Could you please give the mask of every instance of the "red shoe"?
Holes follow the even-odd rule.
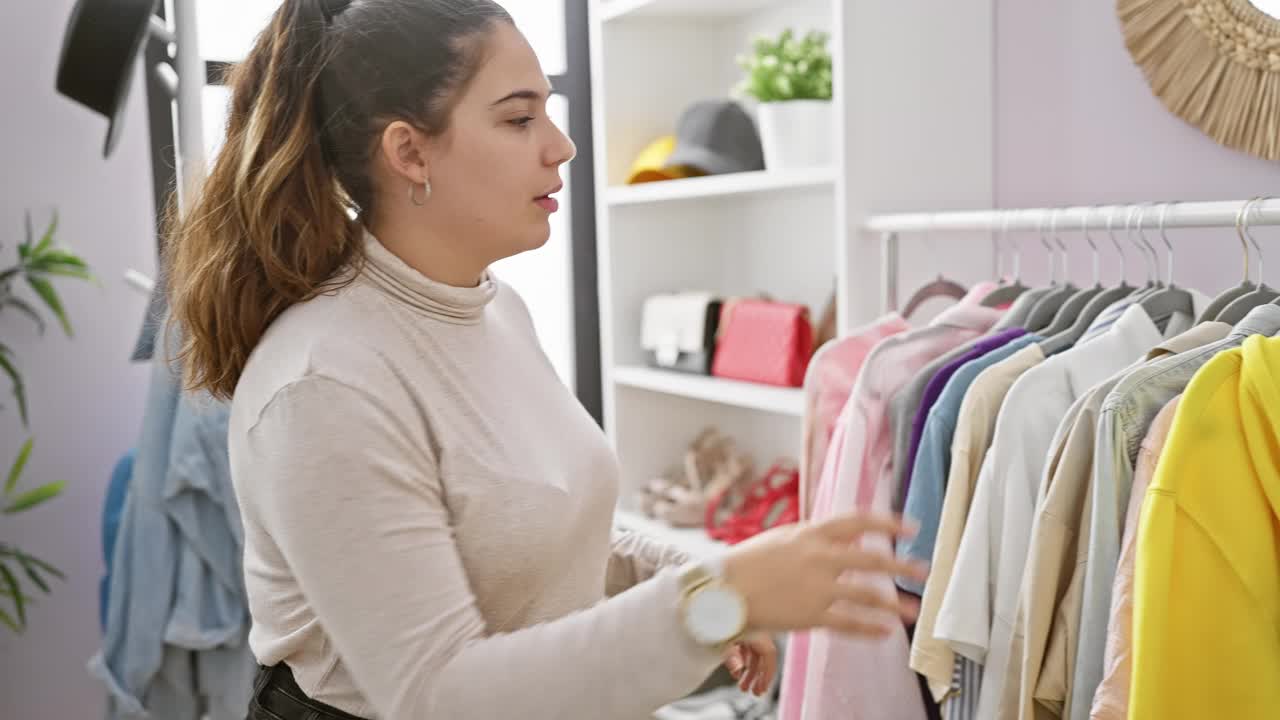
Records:
[[[710,504],[708,510],[708,533],[715,538],[731,544],[741,542],[767,529],[799,520],[798,496],[799,482],[798,469],[791,460],[777,462],[766,474],[737,496],[723,495]]]

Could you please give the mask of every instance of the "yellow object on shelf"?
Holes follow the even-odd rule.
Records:
[[[654,140],[639,153],[633,163],[626,184],[635,184],[692,177],[704,174],[694,168],[685,166],[667,166],[667,160],[676,148],[676,137],[672,135],[665,135]]]

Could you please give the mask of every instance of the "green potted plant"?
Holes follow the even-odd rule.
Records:
[[[833,76],[831,55],[827,47],[828,34],[818,31],[810,31],[800,37],[793,28],[786,28],[776,37],[760,35],[754,38],[751,52],[736,59],[746,75],[735,89],[737,96],[754,98],[757,102],[757,118],[767,169],[810,167],[828,163],[832,154],[832,100]]]
[[[93,279],[86,264],[79,256],[53,244],[58,221],[55,214],[43,236],[35,240],[29,216],[26,223],[26,239],[17,246],[17,263],[0,269],[0,316],[16,313],[28,318],[42,335],[45,330],[46,320],[36,305],[20,296],[16,288],[20,280],[55,318],[68,337],[72,336],[72,328],[52,280],[58,277],[69,277],[87,280]],[[13,538],[0,533],[0,623],[16,633],[22,633],[27,625],[27,607],[34,600],[35,592],[50,593],[50,578],[64,579],[63,572],[19,545]],[[21,447],[3,479],[0,497],[0,517],[12,516],[32,510],[59,495],[65,483],[57,482],[26,488],[21,477],[34,447],[34,438],[28,437]],[[29,416],[25,386],[12,349],[0,339],[0,372],[12,382],[13,402],[24,430],[29,430]]]

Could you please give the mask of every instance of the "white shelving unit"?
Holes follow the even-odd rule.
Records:
[[[701,529],[676,530],[634,511],[637,487],[675,463],[701,428],[714,424],[752,454],[759,473],[781,456],[796,457],[800,445],[803,391],[646,368],[639,340],[642,302],[655,293],[705,289],[726,296],[765,293],[778,300],[808,304],[815,322],[843,274],[837,270],[845,224],[840,109],[837,102],[829,162],[817,167],[709,176],[628,186],[624,182],[636,154],[657,137],[674,132],[682,111],[698,100],[727,98],[742,74],[734,58],[749,50],[754,34],[817,29],[830,33],[833,58],[841,56],[840,0],[595,0],[590,4],[601,330],[606,427],[623,466],[622,504],[617,522],[696,551],[718,547]],[[749,113],[755,110],[752,101],[740,100]]]
[[[606,200],[610,206],[617,206],[712,198],[755,193],[772,193],[834,186],[835,174],[831,168],[812,168],[814,169],[748,172],[717,176],[708,176],[608,188]]]
[[[590,0],[590,31],[598,262],[605,425],[623,466],[622,509],[634,508],[635,489],[674,463],[703,426],[715,425],[752,450],[759,468],[798,450],[802,406],[800,391],[668,374],[646,368],[639,340],[642,302],[651,294],[697,288],[727,295],[767,293],[776,299],[806,303],[817,318],[831,293],[836,291],[839,329],[845,333],[881,313],[883,242],[862,226],[871,215],[939,208],[988,208],[994,206],[994,8],[992,0],[952,5],[912,0]],[[818,168],[756,172],[627,186],[624,180],[636,155],[655,138],[673,132],[682,110],[698,100],[727,97],[742,75],[735,61],[758,32],[773,34],[790,25],[798,31],[821,28],[829,33],[835,81],[831,161]],[[937,241],[917,235],[903,236],[897,285],[909,290],[942,270],[965,284],[989,278],[993,265],[989,246]]]
[[[623,509],[617,513],[616,523],[621,529],[632,530],[648,535],[680,549],[694,557],[700,557],[712,554],[728,546],[724,543],[713,539],[700,528],[676,528],[635,511]]]
[[[644,389],[659,393],[696,399],[740,408],[757,410],[798,417],[803,415],[803,398],[801,390],[763,385],[716,378],[669,372],[641,366],[629,366],[614,368],[614,383],[621,386]]]

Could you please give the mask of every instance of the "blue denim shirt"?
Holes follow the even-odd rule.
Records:
[[[959,412],[966,392],[983,370],[1003,360],[1032,342],[1040,342],[1043,338],[1035,334],[1029,334],[1018,338],[960,367],[947,382],[937,401],[929,410],[912,474],[904,514],[919,524],[919,530],[915,536],[900,543],[896,549],[899,557],[928,562],[932,559],[950,464],[950,448]],[[917,595],[923,595],[924,584],[911,578],[897,578],[898,587]]]
[[[102,648],[89,663],[90,672],[108,687],[110,718],[199,718],[204,711],[216,718],[244,717],[255,666],[247,647],[248,616],[241,566],[243,530],[230,481],[226,438],[229,407],[210,398],[182,393],[178,368],[165,361],[165,352],[155,353],[145,411],[132,474],[116,538],[107,593],[106,624]]]
[[[115,546],[124,505],[131,478],[135,452],[129,449],[117,462],[113,469],[104,502],[102,517],[102,546],[105,571],[99,583],[99,617],[101,631],[106,632],[108,599]]]

